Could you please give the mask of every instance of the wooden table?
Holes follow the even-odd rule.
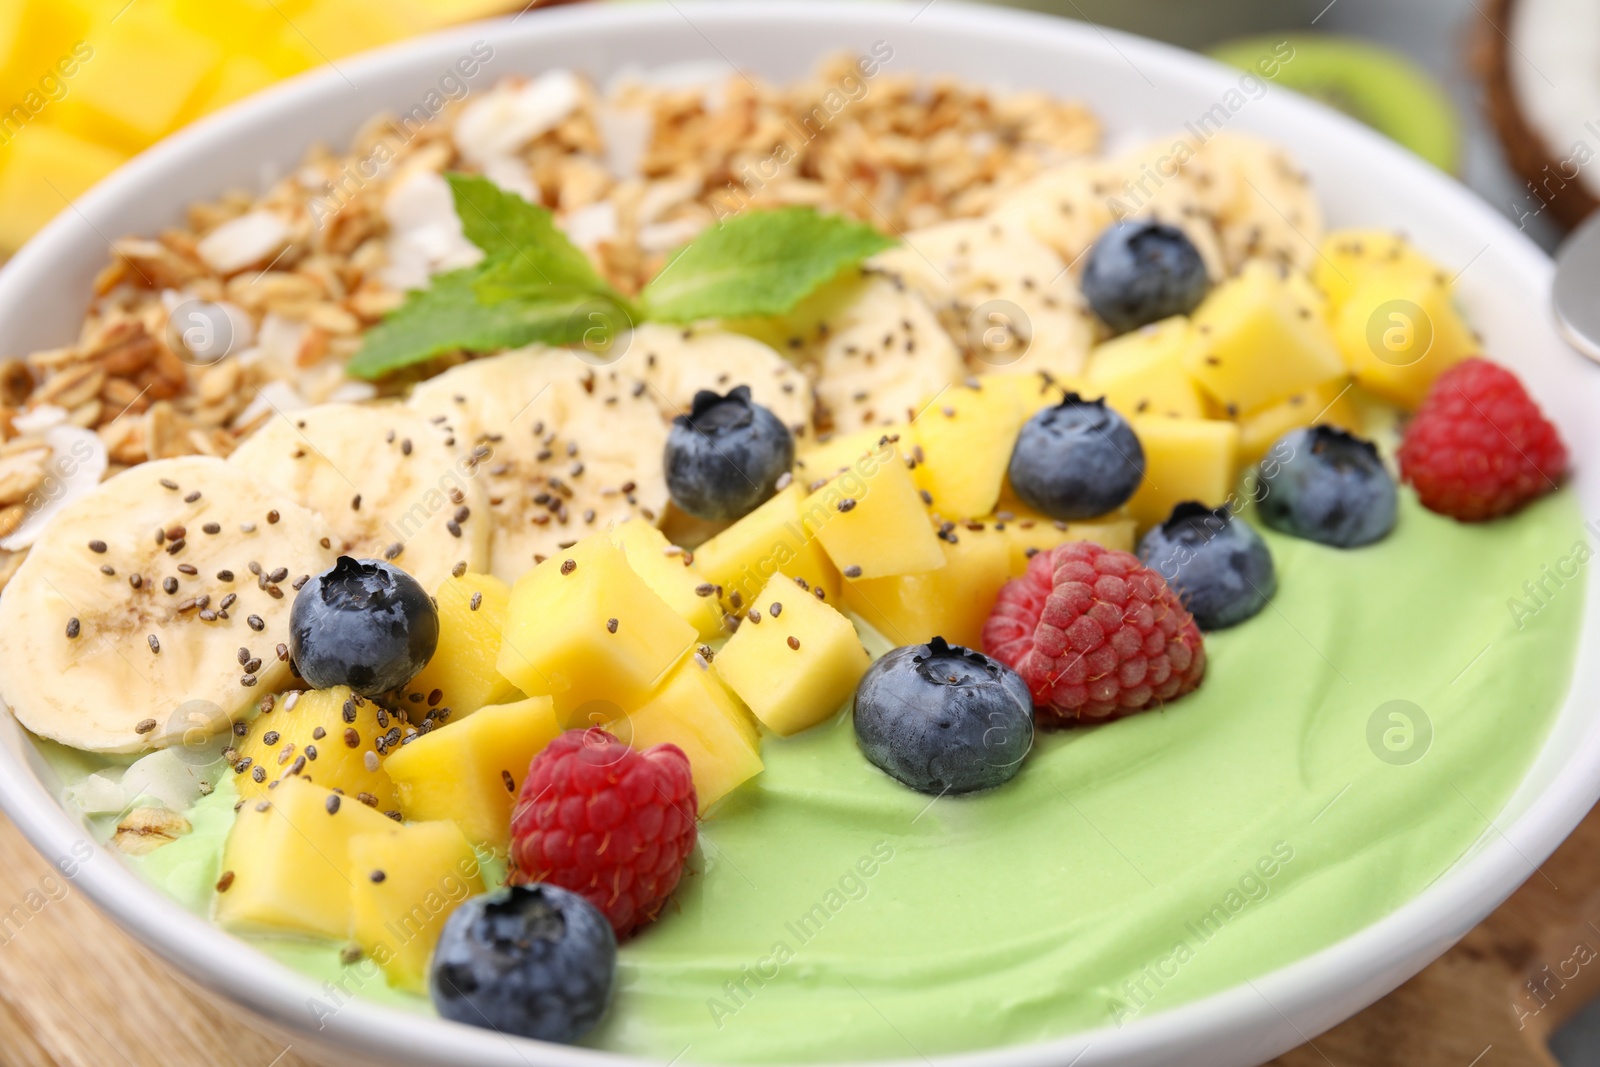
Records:
[[[1287,1067],[1554,1067],[1541,1038],[1600,991],[1600,813],[1597,808],[1548,862],[1512,898],[1449,953],[1364,1013],[1274,1062]],[[8,1067],[150,1067],[310,1067],[290,1047],[248,1028],[224,1008],[198,996],[97,912],[70,884],[47,880],[52,871],[9,824],[0,819],[0,915],[32,892],[50,899],[18,929],[0,924],[0,1063]],[[1538,983],[1545,1006],[1523,984]]]

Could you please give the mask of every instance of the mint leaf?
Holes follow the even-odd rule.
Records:
[[[579,343],[594,325],[596,314],[602,322],[626,322],[625,312],[607,298],[576,289],[549,287],[547,297],[507,300],[485,304],[476,291],[482,269],[480,265],[435,276],[429,289],[411,292],[405,303],[367,333],[362,347],[348,363],[345,371],[354,378],[377,379],[397,370],[455,351],[490,352],[539,342],[555,345]]]
[[[794,207],[741,214],[703,232],[675,255],[639,296],[643,317],[659,321],[686,322],[702,319],[785,314],[807,295],[846,268],[895,243],[866,224],[835,215],[820,215],[810,208]]]
[[[610,287],[594,268],[587,256],[555,225],[551,211],[500,188],[482,176],[453,173],[447,176],[466,238],[485,252],[487,262],[501,265],[506,270],[520,273],[528,287],[540,284],[584,290],[592,293],[614,295]]]

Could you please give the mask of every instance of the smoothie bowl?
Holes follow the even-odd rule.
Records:
[[[8,377],[6,463],[38,486],[7,519],[0,608],[0,799],[40,851],[177,969],[331,1062],[841,1062],[942,1057],[1025,1063],[1256,1063],[1331,1025],[1415,973],[1528,877],[1600,793],[1587,594],[1596,381],[1548,324],[1549,262],[1501,220],[1439,174],[1338,116],[1269,88],[1287,45],[1243,75],[1155,45],[1036,17],[963,8],[812,4],[549,12],[430,39],[293,83],[163,144],[83,199],[0,273],[0,334],[23,359]]]

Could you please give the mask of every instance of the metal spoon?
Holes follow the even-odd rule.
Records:
[[[1552,295],[1557,324],[1567,341],[1589,359],[1600,362],[1600,211],[1589,217],[1562,245],[1556,255],[1556,272]]]

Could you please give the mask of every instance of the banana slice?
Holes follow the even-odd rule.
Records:
[[[1322,212],[1308,176],[1281,146],[1241,133],[1224,131],[1208,140],[1199,154],[1219,177],[1211,192],[1221,247],[1230,272],[1237,272],[1248,259],[1268,259],[1309,273],[1316,264],[1325,229]]]
[[[324,570],[335,558],[330,531],[320,518],[223,459],[199,456],[146,462],[111,478],[58,514],[0,597],[0,694],[22,724],[36,734],[88,752],[131,753],[192,741],[236,721],[251,702],[289,683],[289,666],[275,650],[288,642],[293,579]]]
[[[823,286],[781,318],[729,321],[727,327],[758,339],[814,367],[817,400],[834,433],[907,422],[922,401],[967,376],[961,355],[926,300],[903,282],[875,269],[851,272]]]
[[[656,524],[669,500],[662,469],[667,427],[646,383],[613,368],[590,366],[571,351],[534,347],[465,363],[416,386],[408,404],[479,455],[480,476],[488,497],[491,534],[489,570],[511,583],[540,560],[612,522],[636,516]]]
[[[969,365],[976,371],[1047,372],[1060,379],[1080,374],[1095,336],[1094,319],[1075,281],[1058,255],[1022,228],[987,219],[963,219],[944,222],[905,234],[902,244],[874,258],[870,264],[900,279],[918,292],[932,305],[957,345],[964,347]]]
[[[642,379],[650,385],[655,400],[669,418],[689,409],[697,390],[713,390],[721,394],[742,383],[750,387],[754,401],[770,409],[801,440],[810,436],[814,403],[810,383],[804,373],[764,343],[747,336],[718,329],[677,327],[646,323],[634,329],[630,337],[617,341],[627,354],[615,369]]]
[[[485,490],[466,441],[457,442],[447,430],[410,408],[396,404],[335,404],[326,404],[274,417],[237,448],[228,461],[323,517],[335,532],[335,547],[344,554],[390,560],[413,575],[430,592],[438,588],[458,561],[466,562],[470,570],[479,571],[488,561],[490,528]]]

